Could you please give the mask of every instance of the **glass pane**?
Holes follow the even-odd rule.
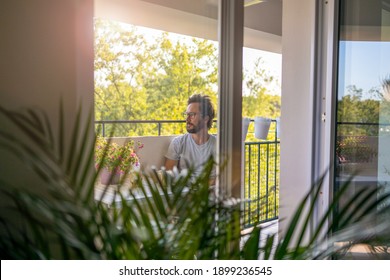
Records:
[[[380,185],[389,185],[390,179],[390,94],[389,90],[390,68],[390,1],[361,1],[346,0],[341,1],[340,12],[339,62],[337,108],[337,118],[336,160],[335,185],[337,189],[349,176],[354,175],[352,183],[344,197],[351,198],[361,190],[368,188],[376,188]]]
[[[243,129],[243,195],[245,200],[244,209],[244,227],[249,227],[258,222],[263,222],[277,219],[279,212],[279,170],[280,140],[277,134],[277,121],[279,121],[281,104],[281,67],[282,57],[279,46],[270,47],[269,38],[281,37],[282,21],[282,1],[270,1],[266,2],[256,1],[244,1],[244,37],[243,60],[243,80],[242,103]],[[264,125],[263,133],[260,133],[260,128]],[[260,123],[260,117],[267,120]],[[257,120],[256,127],[255,131],[255,120]]]
[[[183,157],[184,151],[175,154],[174,164],[180,169],[187,167],[185,158],[198,170],[204,162],[209,159],[211,150],[215,158],[216,137],[212,135],[217,133],[214,116],[211,120],[199,106],[190,110],[187,105],[190,96],[197,94],[208,95],[217,111],[218,35],[218,1],[166,0],[144,0],[142,1],[121,1],[121,7],[111,1],[95,1],[95,119],[104,136],[110,136],[115,126],[114,136],[138,139],[145,145],[139,151],[142,167],[154,165],[159,169],[164,163],[170,140],[179,135],[198,135],[199,130],[207,130],[204,139],[197,144],[198,150],[188,152],[197,159]],[[212,126],[209,130],[208,118]]]
[[[218,56],[217,31],[217,1],[200,2],[188,1],[160,1],[146,0],[144,1],[131,1],[128,6],[118,7],[108,1],[98,1],[95,24],[95,118],[99,121],[115,121],[115,136],[143,136],[172,135],[186,133],[184,114],[186,110],[188,98],[196,92],[209,95],[217,109],[217,78]],[[108,136],[114,124],[105,123],[105,132]],[[216,133],[215,125],[210,133]]]

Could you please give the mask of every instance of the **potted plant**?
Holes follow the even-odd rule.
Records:
[[[113,184],[119,184],[121,175],[123,175],[131,172],[135,168],[140,166],[139,158],[135,150],[143,147],[142,143],[138,142],[136,143],[132,140],[127,141],[123,146],[108,140],[104,137],[98,136],[96,141],[95,150],[95,165],[97,169],[100,174],[101,183],[106,185]]]
[[[0,205],[0,259],[67,259],[158,260],[258,259],[312,259],[349,258],[348,251],[354,244],[366,244],[373,249],[372,258],[390,258],[387,249],[390,243],[390,206],[388,202],[390,193],[382,190],[367,188],[346,201],[340,208],[339,204],[351,181],[347,181],[334,196],[324,214],[313,228],[311,222],[316,212],[317,202],[321,197],[323,176],[315,183],[294,212],[283,236],[272,234],[261,240],[263,225],[255,226],[251,232],[243,233],[241,229],[242,214],[240,202],[226,197],[211,199],[209,191],[209,179],[214,163],[209,161],[200,175],[194,180],[191,168],[187,175],[162,172],[162,179],[156,178],[157,172],[146,174],[142,172],[136,175],[135,185],[144,193],[148,190],[151,195],[145,196],[141,203],[131,188],[127,197],[119,193],[121,200],[108,205],[101,199],[95,199],[94,193],[96,174],[92,164],[96,146],[95,141],[85,131],[91,130],[92,122],[76,122],[72,141],[63,146],[60,138],[53,137],[48,117],[29,110],[24,114],[4,109],[0,105],[0,119],[9,125],[0,126],[0,147],[5,147],[20,163],[20,168],[34,176],[35,180],[12,180],[7,172],[0,172],[0,192],[3,199]],[[61,126],[59,135],[66,135],[65,127]],[[305,236],[310,227],[312,235]]]

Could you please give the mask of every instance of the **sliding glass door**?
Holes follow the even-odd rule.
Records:
[[[369,188],[374,188],[380,192],[385,192],[389,190],[390,176],[390,0],[379,0],[361,1],[351,0],[341,0],[340,5],[339,46],[338,69],[336,138],[335,157],[336,161],[335,180],[335,189],[339,188],[342,183],[352,176],[352,182],[344,196],[345,198],[352,197],[362,190]],[[356,201],[356,212],[358,209],[359,201]],[[378,188],[385,185],[384,189]]]

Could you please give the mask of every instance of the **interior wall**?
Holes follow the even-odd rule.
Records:
[[[28,1],[22,0],[1,0],[0,5],[0,80],[0,105],[7,109],[15,109],[25,107],[42,109],[48,116],[52,124],[54,135],[57,135],[60,99],[64,102],[65,120],[65,128],[70,129],[78,106],[81,102],[85,113],[93,107],[94,90],[93,63],[94,56],[93,49],[93,0],[71,0],[63,1],[41,0]],[[0,160],[0,175],[11,174],[20,169],[18,163],[10,160]],[[21,175],[14,177],[14,181],[25,180]],[[6,155],[3,156],[4,150],[0,149],[0,157],[4,159]],[[3,129],[6,123],[1,119]],[[91,136],[94,130],[90,130]]]
[[[283,53],[282,68],[282,73],[281,124],[280,187],[279,232],[283,235],[298,204],[310,189],[311,183],[312,162],[313,116],[313,72],[315,13],[315,1],[309,0],[302,0],[290,1],[283,1],[283,28],[282,49]]]
[[[0,71],[1,75],[0,92],[0,103],[7,108],[14,108],[22,106],[36,106],[43,107],[48,113],[54,117],[57,111],[60,97],[63,97],[68,110],[73,112],[80,97],[84,98],[91,105],[93,101],[93,0],[80,0],[62,1],[40,0],[31,1],[15,0],[2,0],[0,4],[0,33],[1,39],[0,48],[1,58]]]

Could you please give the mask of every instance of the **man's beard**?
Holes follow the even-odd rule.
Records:
[[[189,128],[189,123],[187,123],[186,128],[188,133],[192,134],[196,133],[201,130],[200,126],[195,125],[191,123],[192,127],[193,128]]]

